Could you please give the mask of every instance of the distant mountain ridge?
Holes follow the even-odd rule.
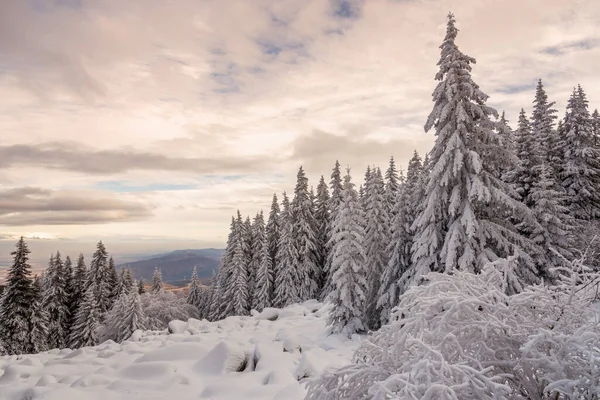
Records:
[[[136,279],[142,278],[147,282],[151,281],[154,269],[157,267],[161,269],[164,282],[180,286],[185,285],[191,276],[194,266],[196,266],[199,278],[205,283],[208,283],[213,273],[218,271],[220,260],[225,250],[219,249],[209,248],[207,249],[194,249],[178,250],[167,253],[154,255],[148,258],[117,265],[119,269],[125,267],[130,269]]]

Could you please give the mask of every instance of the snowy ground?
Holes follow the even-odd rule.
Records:
[[[191,320],[187,322],[173,321],[171,325],[172,335],[165,332],[135,332],[131,339],[121,344],[107,342],[97,346],[74,350],[55,350],[35,355],[0,357],[0,400],[89,400],[210,399],[217,400],[266,399],[289,400],[302,399],[305,394],[304,383],[308,377],[316,375],[327,366],[347,364],[360,342],[359,336],[350,340],[343,336],[328,335],[323,316],[328,310],[319,303],[312,301],[299,305],[293,305],[282,310],[268,309],[262,313],[251,317],[233,317],[217,322]]]

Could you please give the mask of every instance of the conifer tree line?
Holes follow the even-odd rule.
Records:
[[[559,120],[554,102],[549,99],[541,79],[537,82],[530,114],[522,109],[513,128],[505,115],[486,104],[488,97],[472,79],[471,69],[476,60],[460,52],[455,42],[457,35],[454,18],[450,15],[438,65],[437,84],[432,96],[434,105],[425,125],[425,132],[433,131],[436,137],[433,149],[423,157],[415,151],[405,173],[397,171],[393,156],[385,172],[375,166],[369,166],[358,191],[349,169],[343,170],[339,162],[335,162],[328,186],[322,175],[314,195],[301,166],[292,199],[284,192],[280,201],[275,194],[266,224],[261,211],[252,221],[237,214],[231,221],[231,228],[220,271],[205,294],[207,307],[204,317],[215,320],[232,315],[248,315],[252,309],[279,307],[314,298],[327,299],[333,306],[329,322],[335,332],[351,334],[374,330],[389,322],[392,309],[409,286],[420,282],[429,271],[452,273],[456,270],[478,273],[486,264],[509,258],[517,263],[516,281],[506,287],[510,295],[530,284],[552,281],[551,267],[564,264],[593,240],[600,225],[600,115],[596,109],[591,113],[584,89],[578,84],[569,97],[564,117]],[[591,254],[588,262],[597,267],[600,263],[597,254]]]
[[[432,95],[433,107],[423,129],[436,135],[433,147],[424,157],[415,151],[404,174],[391,157],[384,173],[378,166],[368,166],[358,190],[351,171],[336,161],[328,178],[321,176],[314,191],[301,166],[293,193],[274,194],[268,216],[261,211],[253,217],[233,216],[219,272],[212,277],[210,286],[202,286],[194,270],[186,299],[179,298],[163,289],[160,271],[155,270],[150,293],[143,294],[144,284],[136,284],[126,269],[119,274],[101,242],[87,270],[82,256],[75,265],[58,253],[51,257],[47,271],[39,279],[31,276],[27,247],[22,238],[18,243],[0,305],[0,345],[7,354],[42,351],[54,347],[81,347],[107,339],[124,340],[136,329],[164,329],[171,319],[185,319],[190,316],[215,320],[317,298],[333,304],[328,320],[333,332],[351,334],[375,330],[389,322],[401,295],[412,285],[420,284],[428,272],[482,271],[483,266],[506,259],[515,264],[516,277],[506,284],[507,295],[517,293],[528,285],[555,280],[551,266],[565,266],[600,234],[600,112],[591,110],[583,87],[575,85],[561,119],[540,78],[532,95],[531,112],[521,109],[512,127],[508,117],[487,104],[488,97],[470,75],[475,59],[459,51],[454,16],[450,14],[438,64],[437,83]],[[600,254],[592,252],[587,262],[598,269]]]
[[[30,250],[22,237],[16,244],[16,250],[12,252],[13,264],[8,272],[6,287],[0,299],[0,354],[38,353],[55,348],[77,348],[95,345],[106,340],[123,341],[138,329],[163,330],[171,320],[198,317],[197,301],[190,302],[191,292],[187,299],[163,290],[162,277],[159,270],[155,270],[150,292],[146,293],[144,281],[134,279],[130,270],[125,267],[117,271],[114,260],[108,253],[103,243],[99,242],[88,268],[82,254],[74,264],[69,256],[63,258],[60,252],[51,255],[47,268],[40,276],[31,276],[31,267],[29,263]],[[200,286],[195,269],[192,279],[192,288]]]

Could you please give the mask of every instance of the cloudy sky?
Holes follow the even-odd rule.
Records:
[[[424,133],[422,127],[431,107],[431,94],[448,10],[456,13],[460,49],[477,59],[473,77],[490,96],[489,104],[504,110],[513,122],[521,106],[530,109],[536,79],[543,78],[551,100],[556,100],[561,116],[571,88],[579,82],[587,92],[592,108],[600,104],[600,2],[596,0],[460,0],[1,0],[0,5],[0,218],[3,258],[17,236],[35,237],[34,250],[93,251],[89,244],[101,239],[116,253],[195,247],[223,246],[231,214],[238,208],[246,215],[268,207],[273,192],[292,191],[297,168],[303,164],[313,184],[322,173],[328,176],[335,160],[353,167],[357,178],[368,164],[385,165],[392,154],[403,167],[414,149],[424,154],[434,141],[432,133]]]

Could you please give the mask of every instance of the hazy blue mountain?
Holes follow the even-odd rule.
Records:
[[[206,283],[211,278],[213,271],[217,271],[224,249],[199,249],[177,250],[172,252],[150,256],[148,258],[122,264],[118,265],[119,268],[125,267],[130,268],[135,278],[142,278],[148,283],[152,278],[153,272],[155,267],[160,267],[164,282],[180,286],[185,285],[189,279],[192,273],[193,267],[196,266],[199,278]]]

